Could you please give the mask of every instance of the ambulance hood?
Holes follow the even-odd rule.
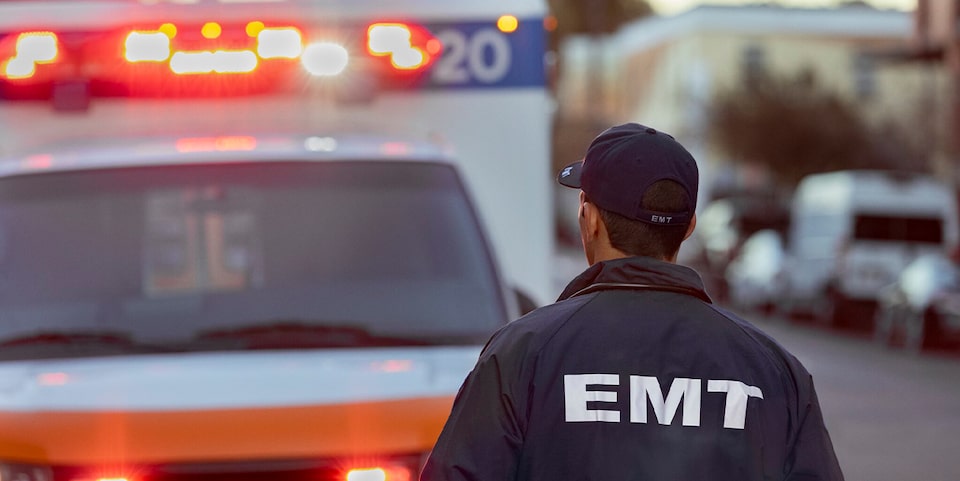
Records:
[[[477,359],[479,347],[339,349],[144,355],[7,362],[0,362],[0,411],[166,411],[330,404],[453,395]]]
[[[13,462],[59,466],[132,466],[202,462],[241,462],[245,460],[310,459],[346,459],[362,456],[426,453],[431,449],[445,421],[458,388],[478,357],[479,347],[412,348],[209,353],[115,357],[0,363],[0,463]]]

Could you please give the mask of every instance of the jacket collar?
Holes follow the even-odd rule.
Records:
[[[705,292],[702,280],[697,272],[688,267],[667,262],[648,257],[634,256],[595,263],[571,281],[560,296],[558,301],[564,300],[571,297],[582,290],[597,284],[638,284],[650,286],[661,286],[695,291],[700,297],[709,300],[709,296]]]

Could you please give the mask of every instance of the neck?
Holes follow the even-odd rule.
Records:
[[[631,257],[629,255],[609,245],[599,246],[587,255],[589,263],[592,265],[596,263],[617,259],[628,257]]]
[[[594,250],[593,255],[587,255],[589,264],[591,265],[602,262],[634,256],[623,252],[611,246],[604,246]],[[672,256],[664,258],[656,258],[659,260],[672,263],[676,263],[677,252],[672,255]]]

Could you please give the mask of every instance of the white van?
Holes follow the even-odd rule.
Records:
[[[905,266],[921,254],[953,250],[958,244],[958,227],[956,197],[951,187],[927,175],[882,171],[851,170],[809,175],[800,182],[791,205],[791,223],[787,237],[789,261],[784,273],[785,284],[782,307],[792,313],[805,311],[822,321],[836,324],[852,321],[847,312],[849,307],[875,305],[879,289],[893,282]]]

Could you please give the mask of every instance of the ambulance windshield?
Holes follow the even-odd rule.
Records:
[[[14,341],[3,358],[29,357],[46,334],[53,344],[63,344],[64,335],[79,334],[86,341],[128,339],[156,346],[180,346],[213,333],[242,334],[259,325],[292,332],[290,347],[311,347],[295,340],[305,332],[316,337],[318,327],[372,345],[396,345],[399,338],[415,343],[480,343],[507,320],[502,295],[478,221],[454,170],[446,165],[412,162],[351,162],[283,162],[126,168],[40,174],[0,179],[0,343]],[[272,348],[285,348],[283,341],[269,343]],[[28,346],[15,341],[33,338]]]

